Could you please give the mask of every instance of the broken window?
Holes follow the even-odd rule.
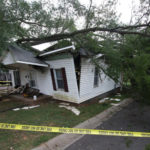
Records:
[[[94,87],[98,87],[99,81],[99,71],[97,67],[95,67],[94,78]]]

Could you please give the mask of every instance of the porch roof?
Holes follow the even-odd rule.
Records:
[[[37,58],[36,57],[33,53],[20,47],[16,45],[10,45],[8,48],[11,53],[14,60],[14,63],[23,64],[33,65],[37,66],[48,67],[48,64],[47,64],[39,59]]]

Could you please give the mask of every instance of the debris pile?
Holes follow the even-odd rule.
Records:
[[[59,106],[61,108],[66,108],[66,109],[71,111],[76,115],[78,116],[80,113],[80,111],[76,108],[74,106],[70,106],[69,103],[60,103]]]
[[[118,98],[112,98],[106,97],[108,98],[104,98],[99,101],[100,105],[102,103],[107,103],[108,101],[108,103],[112,101],[115,102],[120,102],[122,100]],[[120,104],[114,103],[109,103],[113,106],[118,106]],[[116,97],[121,97],[121,95],[122,94],[118,93],[117,92]]]
[[[29,84],[25,84],[27,85],[21,86],[19,87],[10,92],[9,94],[21,94],[25,97],[33,97],[34,95],[38,96],[40,91],[38,90],[40,89],[34,89],[36,88],[29,87]]]

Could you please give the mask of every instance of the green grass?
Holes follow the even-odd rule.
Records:
[[[122,93],[121,96],[115,95],[108,96],[111,98],[117,98],[121,100],[121,101],[124,100],[124,99],[129,97],[130,96],[126,93]]]
[[[22,102],[16,101],[0,101],[0,111],[2,111],[12,108],[19,107],[20,105],[20,107],[24,104]]]
[[[77,106],[77,108],[81,111],[81,115],[77,116],[70,111],[65,109],[66,108],[59,108],[57,103],[52,103],[48,102],[50,103],[41,104],[40,107],[28,110],[10,111],[12,110],[2,113],[0,113],[0,122],[5,123],[23,124],[36,125],[56,126],[63,127],[72,127],[92,117],[106,109],[111,106],[108,104],[100,104],[96,103],[85,105]],[[40,144],[52,138],[59,134],[53,133],[32,132],[19,131],[1,130],[0,131],[0,147],[3,149],[8,150],[12,149],[23,150],[28,150],[39,145]],[[12,108],[12,103],[8,102],[4,102],[0,102],[1,108],[6,105],[10,104]],[[18,105],[18,103],[13,102],[13,106]]]
[[[145,146],[145,150],[150,150],[150,144],[148,144]]]

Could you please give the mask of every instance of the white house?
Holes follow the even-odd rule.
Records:
[[[44,52],[37,56],[30,51],[24,49],[16,45],[10,45],[7,53],[2,61],[3,64],[15,70],[13,76],[15,76],[14,85],[23,85],[27,83],[32,87],[39,89],[41,93],[52,96],[56,99],[62,100],[75,103],[80,103],[93,98],[100,95],[111,91],[116,88],[116,83],[101,71],[100,76],[99,75],[99,71],[91,61],[91,53],[83,49],[78,50],[78,53],[73,45],[66,47],[58,49],[47,51],[49,52]],[[95,56],[99,61],[99,62],[104,64],[100,58],[104,56],[101,54]]]

